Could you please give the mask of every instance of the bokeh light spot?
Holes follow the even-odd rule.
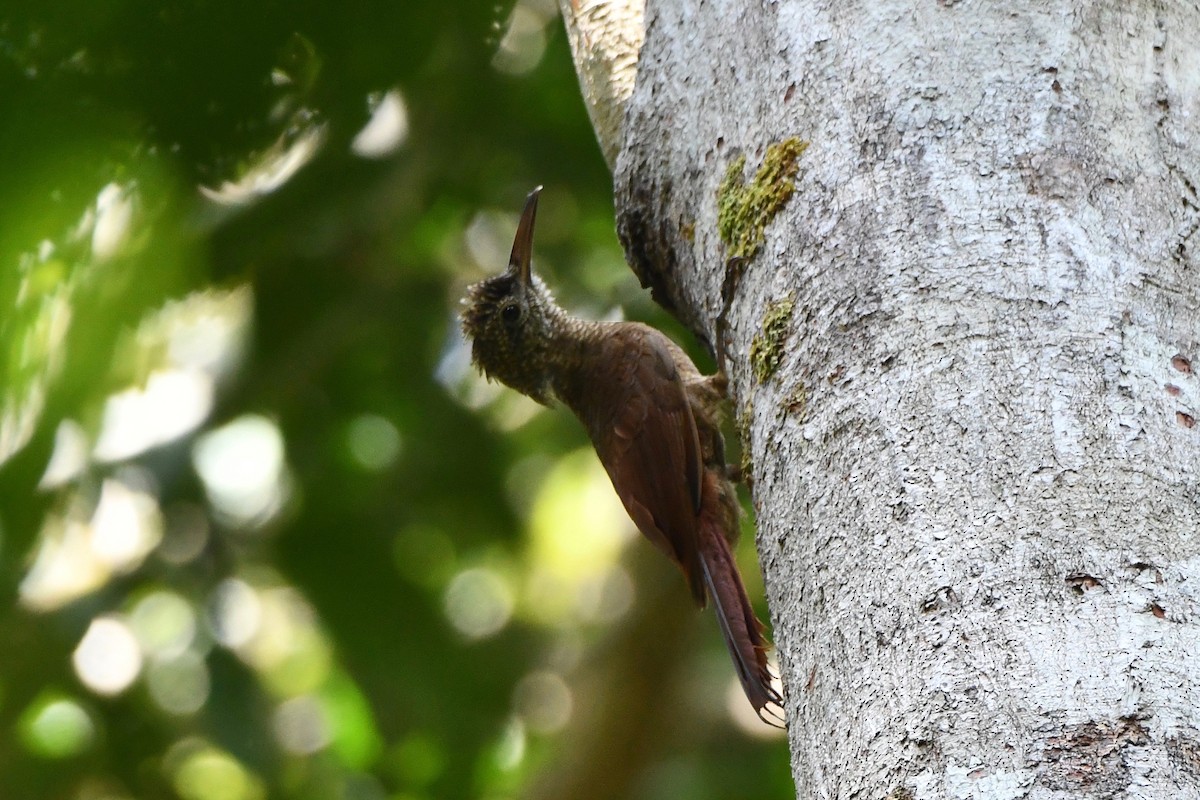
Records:
[[[293,587],[281,586],[260,590],[258,594],[262,612],[261,623],[249,641],[237,650],[239,656],[258,670],[265,686],[281,698],[316,691],[329,677],[333,658],[330,645],[318,626],[315,612],[306,598]]]
[[[39,489],[51,489],[65,484],[77,477],[87,465],[89,447],[86,435],[82,427],[76,422],[70,419],[61,421],[56,431],[53,451],[44,473],[38,485]]]
[[[142,656],[137,639],[129,626],[116,617],[100,617],[93,620],[73,654],[72,661],[76,673],[82,683],[95,692],[102,695],[116,695],[128,688],[138,676],[142,666]]]
[[[344,764],[351,768],[366,769],[375,762],[383,746],[382,739],[377,729],[370,704],[354,681],[343,673],[335,672],[321,689],[319,699],[329,723],[333,749]]]
[[[369,471],[379,471],[391,466],[399,455],[401,448],[401,438],[396,426],[387,419],[378,415],[364,414],[355,418],[347,428],[347,445],[352,456],[357,464]]]
[[[133,215],[134,201],[132,190],[117,183],[109,183],[102,188],[97,197],[95,205],[95,220],[92,232],[92,252],[97,260],[105,260],[117,254],[128,236]]]
[[[143,473],[127,468],[122,479],[106,479],[101,485],[100,494],[89,522],[81,519],[86,513],[84,501],[76,503],[65,516],[52,513],[47,515],[39,534],[34,557],[20,586],[20,602],[26,607],[43,612],[53,610],[103,585],[116,573],[125,573],[137,568],[160,539],[162,524],[156,498],[130,485],[142,482]]]
[[[298,122],[298,126],[308,124],[302,131],[287,133],[279,137],[275,143],[253,161],[238,179],[224,182],[216,189],[202,185],[199,190],[204,197],[222,206],[239,206],[248,204],[272,193],[287,183],[317,154],[325,140],[326,126],[322,124]],[[298,120],[303,118],[302,114],[297,116]]]
[[[246,415],[200,437],[193,450],[193,461],[210,500],[218,513],[235,525],[251,525],[264,523],[283,503],[285,473],[283,436],[274,421],[255,415]]]
[[[198,557],[208,544],[210,531],[207,515],[199,504],[180,502],[168,507],[165,514],[166,518],[164,536],[157,550],[158,557],[170,564],[183,565]]]
[[[203,747],[184,756],[173,775],[173,785],[182,800],[256,800],[265,796],[257,779],[247,771],[245,767],[229,754],[211,747]]]
[[[257,593],[251,586],[241,579],[230,578],[221,582],[214,590],[210,600],[210,622],[214,636],[222,645],[235,650],[245,646],[259,630],[263,616],[262,606]]]
[[[138,339],[146,349],[159,348],[165,344],[168,363],[178,369],[199,371],[219,379],[232,372],[241,361],[253,312],[254,299],[252,289],[244,285],[225,290],[211,289],[195,292],[180,300],[167,303],[161,311],[146,320],[139,326]]]
[[[493,67],[504,74],[518,75],[528,73],[540,63],[546,48],[545,18],[525,4],[519,4],[514,7],[508,22],[507,29],[492,60]]]
[[[42,695],[32,703],[22,716],[19,724],[21,740],[28,751],[41,757],[57,759],[75,756],[87,750],[93,742],[95,733],[94,725],[88,713],[73,699],[52,693]]]
[[[633,537],[633,527],[613,489],[611,481],[589,446],[580,449],[561,459],[547,475],[533,508],[531,523],[536,559],[570,578],[604,573],[615,561],[623,548]]]
[[[195,614],[190,603],[175,592],[159,590],[146,595],[135,604],[129,615],[129,624],[146,654],[154,657],[168,659],[176,657],[186,651],[195,638],[196,628]]]
[[[194,370],[169,369],[152,372],[142,388],[131,388],[110,396],[105,406],[103,422],[94,450],[95,458],[103,463],[131,458],[151,448],[173,441],[195,429],[210,413],[214,398],[214,380],[207,374]]]
[[[495,764],[501,771],[510,771],[516,769],[525,758],[527,747],[527,736],[524,724],[519,718],[512,718],[495,746],[494,752]]]
[[[369,103],[372,109],[372,116],[366,125],[356,134],[351,144],[351,149],[356,155],[366,158],[381,158],[390,154],[402,145],[408,134],[408,114],[402,95],[396,88],[381,95],[370,98]]]
[[[199,654],[188,651],[168,660],[153,660],[146,670],[146,680],[148,691],[157,705],[170,714],[182,716],[192,714],[200,710],[208,698],[211,687],[209,673],[204,660]]]
[[[556,673],[544,671],[536,671],[525,676],[517,685],[514,691],[514,704],[518,713],[532,732],[545,734],[552,733],[562,729],[570,719],[573,708],[573,697],[571,691],[561,676]]]
[[[276,737],[286,751],[299,755],[308,755],[323,749],[330,741],[329,723],[322,707],[316,698],[310,695],[302,695],[285,701],[276,709],[273,720]]]
[[[33,559],[20,585],[20,601],[23,606],[42,612],[53,610],[103,584],[109,576],[109,571],[98,562],[90,547],[90,527],[83,522],[51,514],[46,517],[39,535]]]
[[[486,638],[496,634],[509,622],[513,611],[514,597],[509,585],[497,572],[481,567],[464,570],[452,579],[445,592],[445,613],[454,627],[469,638],[474,639]]]
[[[161,540],[162,526],[157,499],[146,492],[133,488],[122,481],[109,479],[103,482],[99,500],[91,521],[91,550],[98,560],[113,570],[126,571],[135,568]]]
[[[561,459],[548,473],[540,486],[531,513],[531,568],[528,582],[529,608],[544,622],[554,624],[569,619],[597,620],[621,613],[627,605],[622,598],[623,583],[619,577],[610,578],[623,548],[632,538],[633,527],[612,488],[610,480],[590,448],[583,448]]]
[[[512,245],[513,232],[517,223],[517,215],[508,212],[494,211],[481,211],[476,213],[464,231],[463,240],[468,253],[476,264],[486,273],[494,272],[497,266],[506,262]]]

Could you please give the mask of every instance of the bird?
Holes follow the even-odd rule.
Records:
[[[543,281],[532,270],[533,233],[541,186],[527,195],[506,270],[470,286],[463,300],[462,329],[471,344],[472,362],[490,380],[496,380],[542,404],[563,403],[580,420],[627,513],[642,534],[681,569],[693,599],[701,608],[711,601],[740,683],[749,702],[762,721],[776,725],[782,720],[783,700],[772,684],[764,626],[754,613],[731,550],[739,529],[740,509],[719,426],[728,384],[724,373],[703,376],[682,348],[657,329],[638,322],[590,321],[572,315],[560,307]]]

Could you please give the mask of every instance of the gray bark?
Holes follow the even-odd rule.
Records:
[[[1193,2],[1022,0],[1004,3],[650,0],[634,95],[628,100],[615,177],[619,227],[634,270],[698,335],[722,350],[752,457],[759,546],[786,692],[794,775],[801,798],[919,798],[1200,797],[1200,426],[1200,268],[1200,6]],[[768,226],[759,253],[739,266],[718,234],[718,190],[737,154],[747,156],[747,181],[771,144],[794,136],[807,142],[791,198]],[[774,300],[792,297],[779,370],[760,382],[749,355]]]

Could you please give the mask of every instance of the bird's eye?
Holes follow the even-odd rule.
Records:
[[[516,303],[503,306],[500,313],[503,321],[510,324],[516,322],[520,316],[520,308]]]

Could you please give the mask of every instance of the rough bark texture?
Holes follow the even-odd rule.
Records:
[[[644,34],[644,0],[559,0],[559,7],[563,17],[583,96],[603,154],[610,169],[614,167],[619,148],[625,109],[635,85],[638,57]]]
[[[1200,5],[1194,2],[1019,0],[1006,3],[650,0],[635,93],[629,102],[616,174],[619,227],[635,271],[702,337],[724,352],[753,466],[758,537],[786,690],[794,773],[801,798],[1200,797],[1200,407],[1200,211]]]

